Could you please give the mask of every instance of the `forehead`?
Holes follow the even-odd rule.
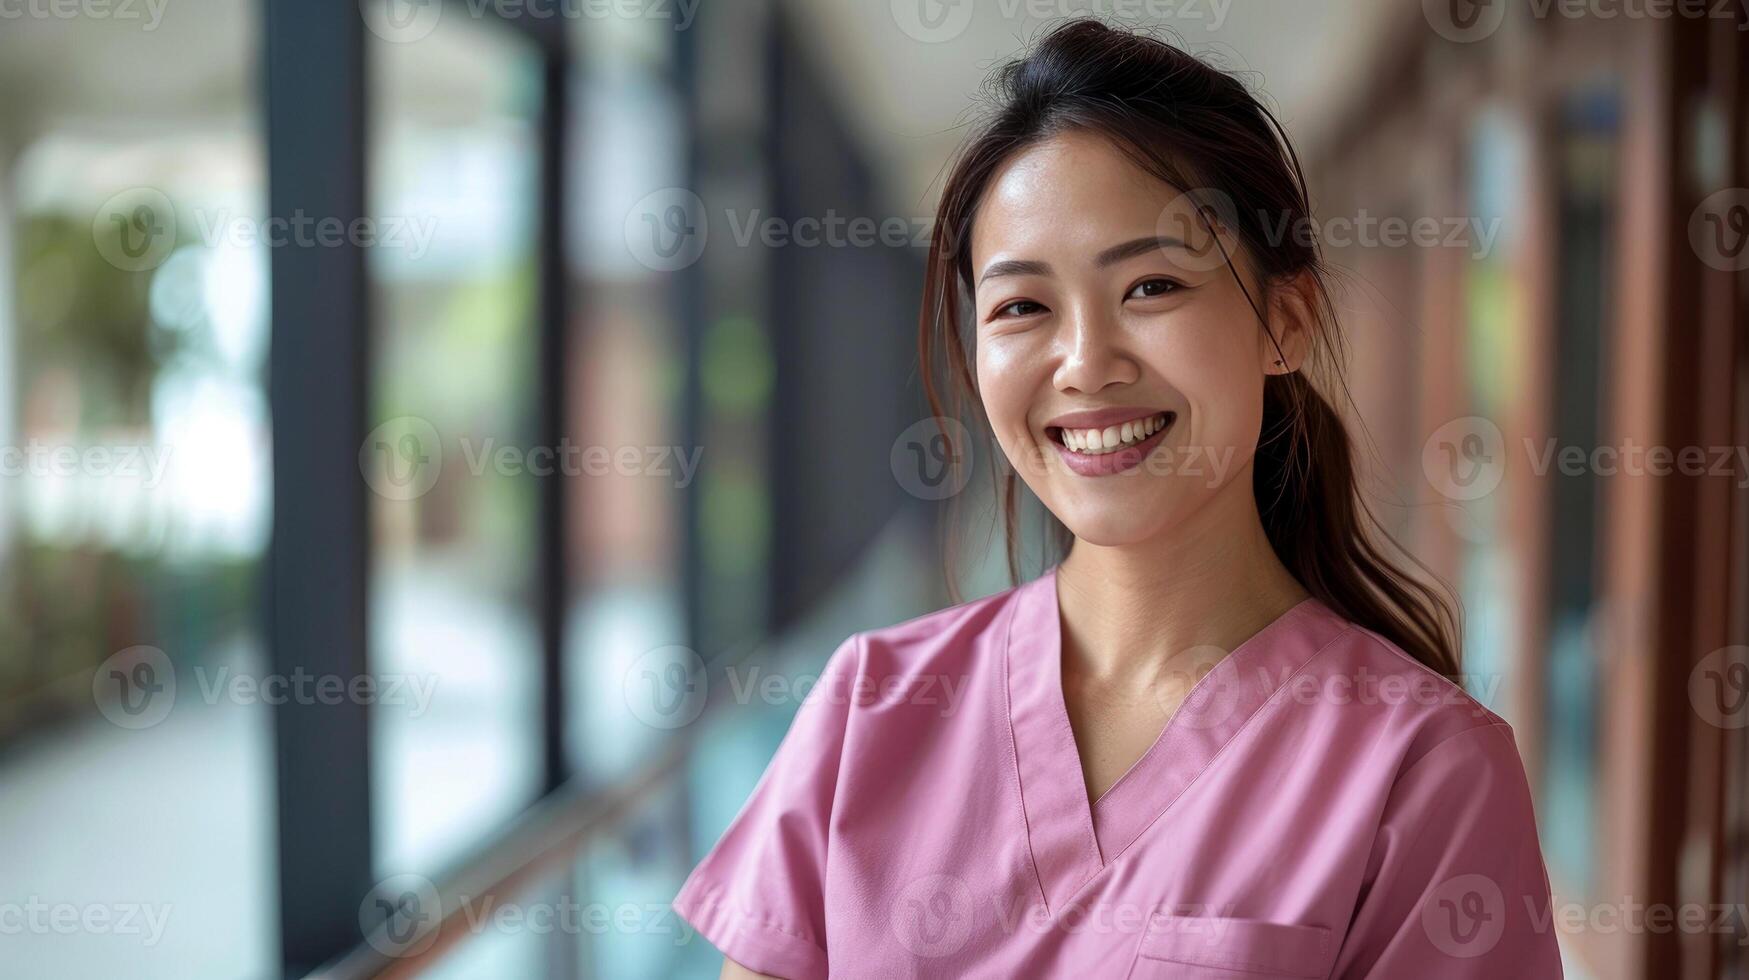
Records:
[[[995,257],[1042,258],[1047,253],[1093,253],[1115,243],[1155,233],[1175,209],[1190,213],[1192,207],[1181,191],[1138,166],[1126,153],[1098,134],[1076,131],[1046,139],[1015,154],[995,173],[976,212],[971,239],[974,270]]]

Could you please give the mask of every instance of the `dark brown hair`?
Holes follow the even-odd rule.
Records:
[[[1449,677],[1458,672],[1457,616],[1445,590],[1411,573],[1393,555],[1402,552],[1380,526],[1358,490],[1353,446],[1342,418],[1309,375],[1316,368],[1346,397],[1342,344],[1328,287],[1329,274],[1312,233],[1305,178],[1286,134],[1272,113],[1235,77],[1157,38],[1083,19],[1066,22],[1047,33],[1028,54],[997,69],[989,84],[993,112],[957,155],[943,189],[929,253],[919,328],[920,369],[933,412],[959,419],[965,404],[980,405],[965,322],[971,293],[970,230],[980,199],[993,176],[1014,153],[1067,131],[1095,132],[1167,184],[1194,195],[1205,223],[1220,222],[1242,243],[1238,254],[1222,255],[1264,325],[1268,321],[1234,261],[1244,260],[1265,290],[1292,282],[1308,284],[1314,311],[1309,354],[1300,370],[1265,379],[1262,432],[1254,460],[1254,491],[1263,525],[1278,557],[1308,592],[1351,621],[1378,633],[1429,667]],[[1006,465],[999,485],[1011,582],[1019,582],[1016,472]],[[1073,534],[1048,515],[1051,544],[1065,554]],[[951,399],[945,406],[936,388],[944,360]]]

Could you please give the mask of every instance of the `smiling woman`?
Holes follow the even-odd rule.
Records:
[[[920,332],[925,379],[944,364],[953,389],[943,416],[975,403],[1002,452],[1013,588],[844,641],[743,811],[685,884],[674,906],[728,956],[724,976],[1559,977],[1547,884],[1523,769],[1508,725],[1456,687],[1455,623],[1442,594],[1393,561],[1359,495],[1345,424],[1323,392],[1341,390],[1336,325],[1315,240],[1271,229],[1311,227],[1304,181],[1281,126],[1237,80],[1158,40],[1075,20],[996,74],[994,114],[957,159],[944,190],[927,273]],[[1017,582],[1014,480],[1023,480],[1054,518],[1067,552],[1035,580]],[[906,689],[936,677],[962,692],[955,704],[857,697],[855,692]]]

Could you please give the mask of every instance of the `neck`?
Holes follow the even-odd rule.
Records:
[[[1148,540],[1117,546],[1099,546],[1077,539],[1056,573],[1066,668],[1086,676],[1120,682],[1129,679],[1145,682],[1163,672],[1176,669],[1179,655],[1196,647],[1214,646],[1229,652],[1308,596],[1278,558],[1269,543],[1253,498],[1251,467],[1247,464],[1218,494],[1182,521]]]

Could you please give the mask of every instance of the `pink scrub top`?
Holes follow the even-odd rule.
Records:
[[[1091,806],[1062,694],[1056,567],[1005,592],[849,638],[835,651],[747,803],[675,897],[673,908],[728,957],[755,971],[784,978],[849,977],[1532,978],[1562,976],[1530,795],[1510,727],[1459,688],[1315,599],[1301,601],[1202,676],[1150,749]]]

